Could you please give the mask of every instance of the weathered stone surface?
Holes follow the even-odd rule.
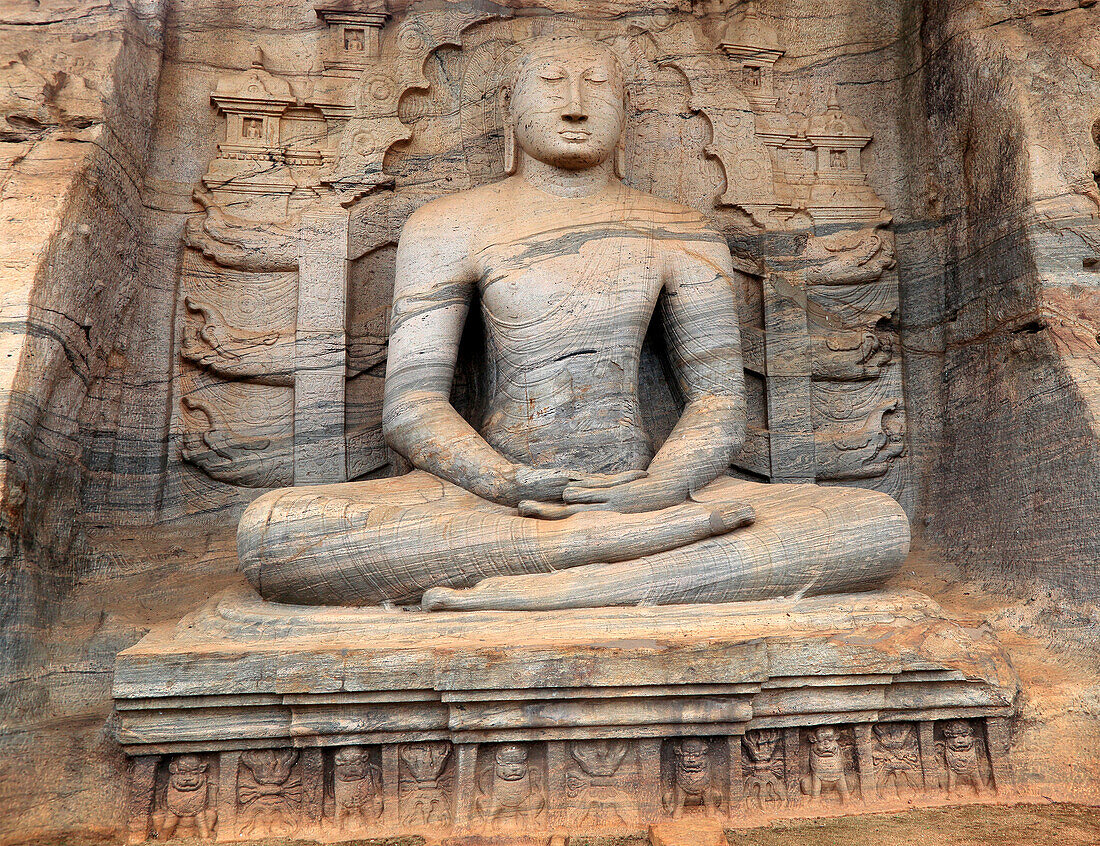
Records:
[[[925,554],[897,577],[965,615],[988,614],[1025,682],[1013,731],[985,726],[991,747],[1011,745],[1019,780],[1052,796],[1096,800],[1100,754],[1096,682],[1097,335],[1095,132],[1100,11],[1083,0],[954,0],[942,3],[760,0],[756,3],[525,2],[344,4],[225,2],[43,2],[0,7],[0,119],[2,292],[0,550],[2,554],[0,840],[122,831],[126,781],[167,785],[171,764],[124,758],[106,734],[114,654],[157,624],[173,623],[225,585],[240,583],[231,536],[243,508],[268,487],[294,483],[297,470],[328,481],[404,473],[381,439],[382,390],[398,232],[417,207],[501,176],[504,145],[492,93],[516,43],[564,25],[605,39],[630,60],[627,184],[702,212],[730,243],[736,270],[748,275],[740,305],[749,427],[736,469],[756,480],[839,482],[889,492],[906,508]],[[340,243],[327,241],[318,303],[300,283],[301,221],[347,213],[346,290],[340,291]],[[912,737],[851,731],[840,744],[866,748],[886,795],[910,787]],[[758,758],[742,755],[746,795],[768,797],[786,780],[768,767],[783,748],[802,749],[803,737],[751,735]],[[648,343],[641,368],[647,430],[664,434],[680,412]],[[341,766],[369,775],[341,793],[349,818],[371,813],[370,769],[405,765],[347,753]],[[333,316],[342,292],[347,306],[344,334],[297,324],[302,303]],[[546,757],[547,774],[585,771],[564,746]],[[207,784],[226,790],[239,769],[207,760]],[[476,404],[478,388],[462,365],[454,401]],[[915,729],[919,751],[938,742],[934,725]],[[306,430],[335,447],[306,456]],[[177,832],[199,832],[198,814],[178,815]],[[332,373],[346,361],[343,397]],[[292,764],[308,774],[319,764],[311,757]],[[980,586],[993,577],[1007,594]]]
[[[551,830],[587,831],[703,815],[729,820],[773,806],[794,807],[804,796],[810,813],[819,805],[992,794],[1009,788],[1001,726],[1014,713],[1019,682],[993,636],[952,622],[933,601],[913,592],[857,594],[792,601],[543,612],[417,612],[284,606],[233,590],[174,626],[162,626],[119,655],[113,690],[119,714],[117,737],[136,763],[160,755],[158,766],[196,771],[207,758],[229,768],[264,749],[285,784],[270,814],[270,834],[309,833],[327,822],[341,832]],[[354,825],[334,809],[311,822],[299,799],[311,789],[298,760],[316,748],[358,784]],[[253,815],[251,793],[242,795],[239,780],[235,795],[219,799],[221,819]],[[404,761],[417,788],[405,790],[391,756]],[[252,828],[219,827],[219,840],[249,836]],[[387,800],[399,803],[397,817],[386,817]],[[136,801],[139,831],[146,805]]]

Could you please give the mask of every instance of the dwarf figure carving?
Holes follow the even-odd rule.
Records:
[[[399,785],[399,796],[402,820],[405,824],[414,826],[445,825],[450,823],[451,816],[444,772],[451,753],[451,745],[447,740],[406,744],[401,747],[399,754],[402,765],[402,775]]]
[[[783,755],[779,753],[781,735],[779,729],[759,729],[746,732],[742,746],[746,753],[742,759],[742,767],[745,779],[745,796],[762,810],[766,803],[786,801],[786,790],[784,782],[785,764]]]
[[[872,761],[878,795],[884,799],[887,788],[892,786],[895,794],[900,798],[904,787],[914,791],[919,790],[921,785],[920,761],[913,725],[904,723],[884,723],[874,725],[873,729],[876,745],[872,752]]]
[[[194,753],[174,757],[169,766],[169,776],[164,795],[163,807],[154,815],[154,825],[158,839],[166,840],[172,837],[180,825],[184,829],[193,829],[201,839],[210,839],[213,835],[218,811],[210,804],[208,763]]]
[[[493,824],[524,824],[534,822],[542,813],[546,805],[540,774],[531,764],[527,747],[516,743],[505,743],[497,746],[491,768],[483,772],[479,779],[480,794],[477,804],[478,812]]]
[[[361,746],[347,746],[340,749],[333,755],[335,820],[337,828],[341,830],[348,826],[360,825],[368,820],[377,819],[382,812],[381,769],[371,762],[369,751]]]
[[[701,738],[684,738],[674,743],[672,780],[663,797],[664,805],[673,818],[682,817],[686,805],[701,805],[707,815],[715,815],[721,802],[721,794],[715,783],[708,742]]]
[[[243,836],[268,836],[286,833],[294,828],[296,811],[300,808],[302,797],[302,779],[292,770],[300,755],[297,749],[261,749],[242,751],[238,775],[237,792]]]
[[[979,761],[979,742],[970,723],[963,720],[950,720],[943,726],[944,742],[944,758],[946,766],[946,787],[948,796],[952,795],[963,785],[969,785],[976,796],[984,793],[987,786],[981,771]]]
[[[803,792],[815,800],[820,799],[823,791],[834,790],[838,795],[842,805],[847,803],[850,793],[845,766],[845,756],[839,741],[839,733],[834,726],[822,726],[810,732],[809,774],[803,777],[801,785]]]

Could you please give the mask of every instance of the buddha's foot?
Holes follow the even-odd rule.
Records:
[[[725,533],[735,529],[750,525],[755,521],[755,511],[752,506],[746,503],[729,503],[711,509],[710,516],[710,523],[715,535]],[[698,500],[692,495],[691,500],[704,505],[711,505],[709,503]]]
[[[459,610],[473,610],[482,608],[483,604],[470,595],[476,593],[477,587],[464,590],[442,587],[435,587],[427,590],[423,595],[421,601],[421,610],[426,611]]]

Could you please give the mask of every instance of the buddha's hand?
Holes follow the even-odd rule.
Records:
[[[536,468],[524,465],[515,465],[513,470],[509,473],[505,483],[509,489],[505,499],[514,504],[524,501],[536,501],[546,503],[561,503],[563,494],[566,488],[584,478],[583,474],[572,471],[550,468]]]
[[[562,503],[521,501],[519,505],[520,515],[552,519],[559,519],[584,511],[602,510],[623,513],[635,513],[659,510],[680,504],[686,500],[687,493],[681,484],[649,476],[641,470],[614,476],[589,476],[567,485],[562,492]]]

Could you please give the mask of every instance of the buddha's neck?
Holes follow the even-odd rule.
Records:
[[[595,195],[608,185],[613,176],[613,164],[610,160],[583,170],[571,170],[548,164],[532,157],[525,152],[519,151],[520,159],[518,163],[517,173],[524,182],[544,192],[567,198],[580,198]]]

